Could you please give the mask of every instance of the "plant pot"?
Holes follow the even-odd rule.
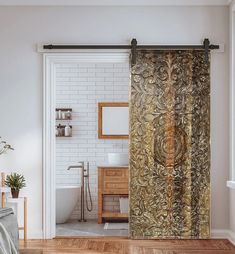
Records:
[[[12,198],[18,198],[19,194],[19,190],[11,189]]]

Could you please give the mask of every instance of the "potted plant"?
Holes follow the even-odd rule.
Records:
[[[7,175],[5,182],[6,186],[10,188],[11,188],[12,199],[13,198],[18,198],[20,189],[21,189],[26,186],[25,181],[25,179],[23,175],[15,173],[11,173],[10,175]]]

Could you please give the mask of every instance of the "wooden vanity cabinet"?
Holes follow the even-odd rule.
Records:
[[[103,202],[105,195],[113,195],[128,196],[129,191],[128,184],[129,179],[128,181],[129,176],[128,167],[98,167],[98,223],[101,224],[103,220],[103,218],[128,218],[128,213],[124,213],[109,211],[104,211],[103,208]]]

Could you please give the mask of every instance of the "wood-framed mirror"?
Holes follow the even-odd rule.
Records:
[[[98,138],[101,139],[128,139],[129,137],[129,104],[126,102],[102,102],[98,103]]]

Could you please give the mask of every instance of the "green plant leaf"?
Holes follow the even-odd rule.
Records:
[[[7,175],[5,182],[6,186],[11,188],[12,189],[19,190],[25,187],[26,187],[25,179],[23,175],[15,173],[11,173],[10,175]]]

